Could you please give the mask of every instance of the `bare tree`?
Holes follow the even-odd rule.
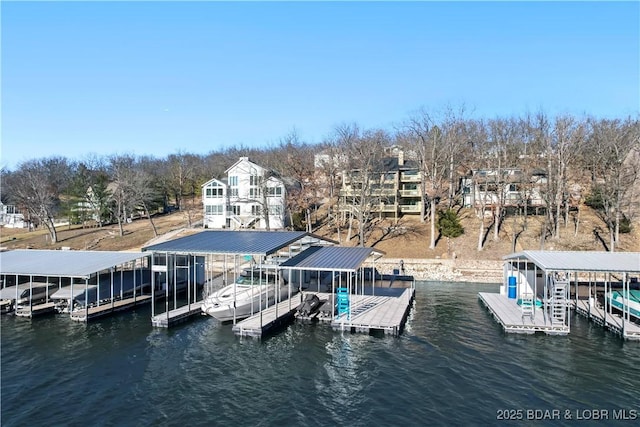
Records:
[[[119,235],[124,237],[124,224],[132,215],[136,202],[134,194],[133,185],[135,170],[135,158],[130,155],[115,155],[110,157],[109,162],[112,181],[109,186],[113,205],[112,211],[117,221],[119,230]]]
[[[436,209],[442,195],[444,185],[447,181],[447,167],[450,159],[442,129],[438,125],[433,115],[423,109],[409,119],[405,126],[413,138],[413,146],[417,155],[421,179],[421,222],[426,219],[426,205],[429,201],[430,227],[430,249],[435,248],[436,236]]]
[[[375,183],[379,183],[385,146],[389,145],[389,136],[382,130],[369,130],[361,132],[356,124],[342,125],[336,129],[338,143],[343,150],[344,156],[347,160],[347,169],[345,173],[345,180],[351,184],[347,193],[342,196],[346,203],[343,207],[349,217],[349,226],[347,240],[351,239],[351,232],[354,220],[357,225],[358,244],[363,247],[369,235],[373,230],[372,223],[374,204],[380,205],[379,196],[375,195],[372,190]]]
[[[304,217],[304,221],[307,233],[312,231],[312,211],[315,210],[319,202],[319,190],[318,175],[315,171],[314,162],[314,151],[312,147],[300,141],[299,136],[295,130],[281,139],[280,143],[276,151],[284,155],[282,159],[279,163],[279,170],[282,175],[294,180],[297,185],[291,186],[287,192],[287,205],[289,208],[291,219],[291,224],[293,224],[293,212],[300,212]]]
[[[640,127],[638,121],[629,119],[623,121],[618,119],[610,120],[606,119],[590,121],[591,132],[589,148],[599,154],[599,161],[593,165],[595,182],[593,191],[597,192],[601,199],[603,219],[608,226],[610,238],[610,250],[615,251],[619,239],[620,223],[623,218],[625,206],[630,200],[629,196],[639,182],[640,168],[638,153],[640,153]]]
[[[31,160],[18,165],[18,169],[11,177],[11,200],[27,213],[29,222],[36,221],[47,228],[52,244],[58,242],[58,237],[54,219],[60,207],[60,196],[71,180],[70,166],[66,158],[56,157],[45,159]]]

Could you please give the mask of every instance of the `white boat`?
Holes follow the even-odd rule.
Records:
[[[206,297],[201,308],[204,313],[213,317],[220,321],[240,320],[257,313],[261,310],[287,298],[289,294],[289,286],[282,280],[276,280],[271,277],[267,278],[251,277],[251,275],[242,275],[232,284],[228,285]],[[298,292],[297,288],[291,287],[291,294]]]
[[[630,315],[640,319],[640,291],[634,290],[627,291],[611,291],[607,293],[608,300],[611,305],[625,313],[628,311]]]
[[[17,306],[24,305],[37,304],[45,301],[53,295],[58,289],[58,285],[50,283],[38,282],[27,283],[23,283],[16,286],[12,286],[6,287],[0,290],[0,300],[10,301],[10,305],[16,304],[16,293],[17,295]]]

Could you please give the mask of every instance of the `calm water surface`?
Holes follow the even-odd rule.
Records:
[[[526,424],[613,425],[614,411],[622,410],[638,419],[618,422],[622,425],[636,425],[640,419],[640,343],[626,342],[579,317],[572,317],[572,333],[567,337],[505,335],[477,299],[477,291],[497,291],[497,286],[420,282],[407,328],[399,338],[335,332],[325,325],[293,324],[281,333],[263,341],[235,338],[230,327],[205,317],[168,331],[150,328],[150,310],[138,310],[84,326],[61,316],[31,320],[1,316],[1,426],[137,426],[141,425],[180,426],[287,426],[291,425],[336,426],[500,425],[504,409],[515,411],[508,415],[524,418]],[[609,416],[608,421],[585,421],[596,409]],[[544,411],[559,410],[560,420],[539,420]]]

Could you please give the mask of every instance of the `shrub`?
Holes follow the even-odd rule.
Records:
[[[437,212],[439,217],[437,224],[439,230],[442,235],[449,238],[454,238],[459,236],[464,233],[464,229],[460,223],[456,212],[452,209],[447,209],[449,210]]]

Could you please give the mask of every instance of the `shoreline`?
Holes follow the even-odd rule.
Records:
[[[408,258],[382,258],[376,261],[375,265],[379,272],[383,274],[393,274],[394,270],[401,271],[401,261],[404,268],[404,274],[411,275],[417,280],[430,281],[447,281],[452,282],[500,284],[503,282],[503,261],[487,260],[436,259]]]

